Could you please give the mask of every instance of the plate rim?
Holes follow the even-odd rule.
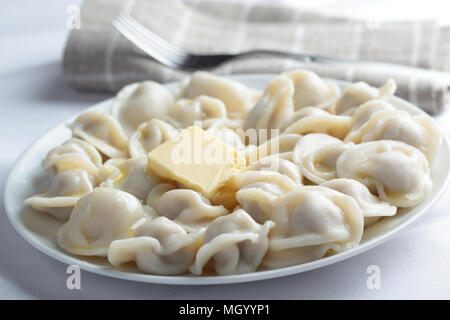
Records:
[[[173,285],[211,285],[241,283],[265,280],[293,275],[320,268],[342,261],[367,251],[391,239],[401,231],[410,226],[426,213],[437,202],[448,187],[450,179],[450,172],[448,172],[442,186],[426,204],[421,210],[414,214],[405,221],[388,230],[380,236],[376,236],[352,249],[330,256],[302,264],[282,268],[258,271],[250,273],[233,275],[219,276],[166,276],[126,272],[112,268],[106,268],[55,250],[33,239],[29,232],[18,223],[14,216],[10,201],[14,201],[10,195],[15,176],[19,166],[32,146],[59,126],[73,119],[83,112],[111,102],[113,97],[94,104],[61,123],[54,126],[44,132],[27,145],[17,158],[13,166],[9,169],[3,193],[3,206],[9,221],[18,234],[29,244],[44,254],[64,264],[79,266],[82,270],[104,276],[125,280],[147,283]],[[228,75],[224,77],[240,81],[252,78],[259,79],[263,78],[268,80],[278,73],[252,73],[250,74],[240,74]],[[442,134],[442,146],[446,146],[447,159],[450,159],[450,142],[445,132],[437,122],[433,119]],[[407,103],[425,115],[427,113],[403,99],[396,97],[403,103]],[[183,80],[162,84],[167,87],[174,87]],[[343,80],[328,78],[333,81],[346,85],[351,83]]]

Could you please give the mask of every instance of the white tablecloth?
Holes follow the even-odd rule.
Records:
[[[67,290],[66,285],[66,266],[39,252],[24,241],[13,229],[4,212],[3,203],[0,208],[0,299],[30,299],[43,298],[70,299],[74,298],[91,299],[313,299],[356,299],[427,298],[450,299],[450,188],[429,212],[411,227],[391,240],[365,253],[337,264],[294,276],[251,283],[198,287],[153,285],[113,279],[85,272],[81,272],[81,290]],[[108,96],[75,92],[62,81],[60,62],[65,40],[68,32],[66,28],[67,6],[77,4],[80,0],[37,1],[33,0],[1,1],[0,6],[0,192],[2,195],[7,173],[20,153],[37,137],[55,125]],[[376,19],[384,13],[383,8],[395,8],[385,13],[383,17],[394,18],[393,10],[404,14],[399,18],[436,16],[444,20],[443,12],[449,12],[441,6],[439,10],[434,9],[429,0],[425,3],[408,1],[409,11],[394,10],[402,1],[375,1],[364,5],[359,1],[339,1],[335,3],[323,1],[307,2],[309,8],[318,8],[325,12],[338,12],[344,14],[357,11],[360,17]],[[366,270],[369,265],[378,265],[381,271],[381,288],[377,290],[368,290],[366,283],[368,276]],[[436,118],[450,135],[450,110]],[[46,6],[44,11],[40,6]]]

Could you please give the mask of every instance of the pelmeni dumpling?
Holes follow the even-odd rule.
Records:
[[[200,275],[205,268],[209,267],[215,270],[217,274],[222,275],[238,274],[252,272],[257,269],[266,253],[268,245],[268,233],[275,223],[268,221],[261,225],[257,223],[242,209],[238,209],[231,214],[218,218],[211,223],[206,230],[203,236],[203,244],[198,251],[196,255],[195,262],[189,269],[194,274]]]
[[[197,121],[202,121],[206,119],[219,119],[228,117],[225,105],[221,100],[211,97],[205,95],[201,95],[192,100],[190,99],[180,99],[170,107],[169,112],[170,121],[176,128],[185,128],[193,124]]]
[[[138,199],[126,192],[112,188],[104,188],[100,187],[95,189],[90,193],[80,198],[76,204],[68,221],[59,230],[57,234],[57,240],[59,245],[70,253],[88,256],[107,256],[109,246],[112,241],[129,237],[132,226],[139,220],[145,216],[142,206]]]
[[[287,123],[281,124],[286,128],[281,132],[284,134],[294,133],[296,134],[305,135],[313,133],[320,133],[327,134],[340,139],[344,138],[350,129],[351,121],[351,117],[347,116],[334,115],[322,110],[318,109],[311,115],[301,116],[294,114],[294,117],[299,119],[286,127]]]
[[[271,220],[278,201],[280,196],[285,192],[275,184],[261,182],[257,182],[243,187],[236,194],[236,200],[243,209],[258,223],[263,223],[266,221]]]
[[[119,91],[113,103],[112,110],[113,115],[117,118],[127,134],[131,135],[137,128],[141,124],[152,119],[165,119],[168,115],[169,109],[174,103],[174,98],[172,93],[167,88],[160,84],[152,81],[144,81],[142,82],[129,84]]]
[[[161,216],[164,216],[181,224],[188,230],[195,230],[206,225],[216,218],[225,215],[229,213],[227,209],[220,205],[211,205],[210,201],[198,192],[188,189],[173,189],[165,192],[155,201],[152,199],[156,199],[153,195],[149,196],[147,203],[151,205],[156,212]],[[154,192],[161,192],[161,187]]]
[[[294,87],[292,81],[287,76],[281,75],[272,80],[267,86],[261,98],[250,111],[247,116],[244,125],[244,130],[253,129],[257,130],[262,129],[267,129],[270,133],[270,129],[278,128],[279,123],[284,119],[290,117],[293,113],[293,101]],[[269,134],[267,138],[271,138]]]
[[[272,194],[277,195],[286,193],[298,186],[294,181],[287,176],[273,171],[245,171],[236,174],[231,177],[224,186],[220,188],[216,194],[212,197],[211,202],[217,205],[222,205],[229,210],[232,211],[239,203],[236,198],[238,191],[246,187],[257,187],[265,191],[268,191]]]
[[[92,191],[96,183],[96,179],[91,176],[84,169],[75,169],[71,170],[58,172],[52,179],[50,186],[46,192],[42,194],[37,194],[25,200],[25,205],[29,205],[35,209],[41,211],[48,212],[57,219],[66,220],[70,217],[71,212],[74,206],[80,197]]]
[[[102,187],[113,187],[127,192],[133,195],[141,201],[145,201],[153,187],[162,182],[162,179],[156,174],[148,170],[147,165],[147,157],[140,157],[142,158],[126,159],[111,159],[106,162],[103,168],[103,173],[106,177],[104,181],[99,185]]]
[[[361,209],[363,216],[364,216],[365,226],[367,226],[372,218],[387,216],[392,216],[396,214],[397,208],[386,202],[380,200],[370,192],[366,186],[356,180],[341,178],[325,181],[321,186],[329,188],[350,196],[356,201]]]
[[[379,88],[372,87],[364,82],[358,82],[351,85],[346,88],[343,93],[337,101],[334,110],[336,114],[351,113],[353,108],[354,109],[366,102],[370,100],[381,98],[387,96],[391,96],[396,92],[397,86],[393,79],[388,79],[386,83]]]
[[[312,182],[318,184],[331,179],[337,178],[336,171],[336,161],[340,154],[350,146],[350,144],[345,144],[340,140],[329,135],[317,133],[318,134],[310,134],[301,138],[295,147],[292,156],[294,163],[298,165],[303,176],[304,176]]]
[[[402,117],[409,118],[409,114],[406,112],[401,110],[397,110],[383,110],[377,111],[370,115],[370,116],[363,124],[359,120],[360,124],[358,127],[354,127],[347,135],[343,141],[357,143],[357,144],[362,142],[362,137],[369,131],[374,127],[375,127],[378,121],[383,120],[388,117]],[[391,140],[389,139],[379,139],[382,140]]]
[[[165,217],[159,217],[152,220],[147,220],[137,227],[132,238],[120,240],[116,240],[111,243],[108,254],[108,259],[112,265],[116,266],[127,262],[134,261],[139,269],[144,272],[152,274],[165,275],[175,275],[187,272],[189,267],[194,261],[195,255],[202,242],[201,237],[204,231],[203,229],[193,233],[187,233],[181,226]]]
[[[299,110],[305,107],[312,106],[320,108],[324,108],[333,104],[340,94],[340,89],[334,82],[322,80],[316,73],[306,70],[294,70],[283,74],[292,80],[294,87],[293,104],[294,102],[294,110]]]
[[[299,120],[310,116],[322,116],[330,114],[326,111],[315,107],[305,107],[295,112],[288,118],[284,119],[280,122],[278,126],[281,132],[282,131],[283,131],[288,127]]]
[[[336,163],[339,156],[353,144],[339,143],[341,144],[336,144],[325,146],[310,153],[306,156],[300,160],[298,164],[301,172],[305,177],[316,184],[320,184],[328,180],[337,178],[336,167]]]
[[[304,158],[315,151],[326,146],[333,145],[341,145],[342,141],[338,139],[328,135],[319,133],[314,133],[301,137],[296,144],[293,149],[292,157],[293,163],[300,164],[303,158]]]
[[[83,169],[93,177],[97,177],[102,164],[102,158],[96,149],[88,143],[82,140],[75,138],[71,138],[59,146],[52,149],[47,155],[43,163],[43,166],[46,171],[50,171],[53,175],[63,171],[77,169]]]
[[[242,140],[241,136],[232,129],[229,128],[224,126],[214,125],[209,127],[209,128],[205,131],[213,135],[219,139],[223,141],[234,148],[240,152],[244,152],[246,148],[246,147]]]
[[[232,118],[236,116],[241,117],[246,115],[260,97],[260,93],[258,91],[251,89],[239,82],[212,74],[211,73],[199,71],[194,73],[187,84],[182,91],[179,98],[193,99],[199,96],[204,95],[212,97],[221,100],[226,106],[228,115]]]
[[[138,127],[136,131],[131,137],[129,145],[129,152],[132,158],[144,157],[148,155],[149,152],[161,144],[169,140],[174,139],[177,135],[177,130],[173,126],[163,120],[155,119],[150,120],[150,121],[143,123]]]
[[[176,183],[160,183],[152,188],[146,200],[146,205],[152,207],[152,208],[156,208],[159,201],[159,200],[163,194],[171,190],[174,190],[179,188],[174,184]]]
[[[257,146],[252,145],[247,148],[244,153],[247,163],[251,164],[251,163],[255,162],[264,157],[277,154],[280,156],[288,152],[292,152],[294,148],[298,142],[301,138],[301,136],[297,134],[282,134],[273,138]]]
[[[401,141],[415,147],[424,153],[431,164],[435,153],[441,143],[442,137],[439,130],[430,117],[424,115],[410,116],[408,113],[400,111],[381,111],[372,115],[369,120],[358,129],[352,132],[346,137],[345,141],[351,141],[357,143],[381,140],[392,140]]]
[[[425,199],[431,191],[432,183],[428,161],[422,152],[415,148],[400,141],[382,140],[380,141],[362,143],[351,147],[344,151],[338,159],[336,165],[337,175],[341,178],[347,178],[356,180],[367,186],[372,193],[377,193],[380,199],[398,207],[411,207],[416,205]]]
[[[224,118],[209,118],[200,122],[198,126],[200,127],[204,130],[217,130],[225,128],[236,130],[242,130],[243,124],[244,123],[243,119],[237,119],[239,118],[234,119]]]
[[[302,176],[299,169],[297,165],[295,165],[292,161],[283,158],[278,155],[273,155],[262,158],[256,162],[247,166],[246,170],[251,171],[259,170],[264,171],[273,171],[278,172],[289,177],[298,185],[302,185]]]
[[[100,111],[88,111],[83,113],[75,119],[75,121],[67,125],[72,131],[73,135],[81,138],[92,145],[107,156],[111,158],[124,157],[128,157],[128,139],[118,122],[112,116]]]
[[[355,200],[348,196],[328,188],[317,186],[298,187],[285,195],[281,196],[273,218],[275,226],[270,233],[269,249],[263,262],[264,266],[271,268],[285,267],[307,262],[324,257],[328,253],[337,253],[357,246],[361,239],[363,231],[363,216],[359,207]]]
[[[388,111],[394,111],[397,109],[393,105],[388,102],[381,99],[375,99],[364,103],[357,108],[354,112],[352,116],[351,125],[351,130],[349,136],[354,131],[358,129],[370,119],[372,115],[376,114],[377,112]]]
[[[267,176],[264,180],[262,176],[258,177],[258,173],[253,171],[257,170],[271,172],[273,171],[290,178],[296,185],[302,185],[301,176],[299,169],[295,164],[288,160],[274,156],[270,156],[261,159],[257,162],[247,167],[247,177],[242,181],[240,190],[236,192],[235,197],[237,202],[247,213],[251,215],[253,219],[259,223],[263,223],[271,219],[275,207],[280,195],[288,192],[294,188],[294,185],[286,182],[286,179],[277,175]]]

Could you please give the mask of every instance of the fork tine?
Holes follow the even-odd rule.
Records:
[[[185,50],[167,41],[153,32],[149,29],[145,27],[133,18],[125,13],[119,13],[119,17],[134,27],[135,29],[140,31],[140,33],[144,35],[150,40],[156,44],[160,45],[163,49],[176,54],[182,55],[186,55]]]
[[[171,54],[173,52],[165,50],[165,47],[162,46],[157,43],[151,38],[147,37],[143,32],[142,28],[141,28],[136,24],[125,16],[126,15],[121,14],[115,18],[116,20],[130,31],[134,33],[132,34],[137,37],[141,40],[147,43],[152,46],[153,50],[155,48],[163,51],[167,54]]]
[[[180,66],[182,61],[184,57],[178,53],[171,50],[165,46],[163,46],[157,42],[155,42],[154,38],[150,37],[143,33],[142,26],[140,25],[136,26],[136,24],[131,22],[123,15],[119,15],[112,20],[112,24],[126,37],[133,40],[136,45],[145,52],[149,54],[162,63],[171,66]]]
[[[125,16],[122,16],[120,19],[125,26],[132,31],[135,36],[140,38],[140,40],[148,44],[149,50],[153,51],[158,50],[166,59],[170,59],[174,63],[179,64],[184,60],[186,53],[182,53],[175,51],[169,46],[157,41],[157,36],[151,36],[151,34],[147,33],[148,30],[137,22],[129,19]]]
[[[135,44],[141,49],[146,52],[151,49],[146,42],[142,41],[142,39],[137,35],[139,34],[119,17],[116,17],[111,20],[111,24],[126,38],[133,42]]]
[[[155,46],[148,42],[141,36],[139,34],[135,29],[129,26],[121,20],[117,19],[113,19],[112,22],[113,26],[124,36],[137,46],[140,49],[162,63],[171,66],[175,65],[170,57],[169,59],[170,55],[160,50],[159,46]]]

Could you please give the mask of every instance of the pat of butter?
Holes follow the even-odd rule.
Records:
[[[148,156],[148,166],[152,171],[165,178],[177,181],[186,187],[201,193],[209,199],[232,175],[241,171],[246,167],[246,159],[236,150],[226,143],[196,126],[191,126],[182,131],[175,139],[167,141],[151,151]]]

